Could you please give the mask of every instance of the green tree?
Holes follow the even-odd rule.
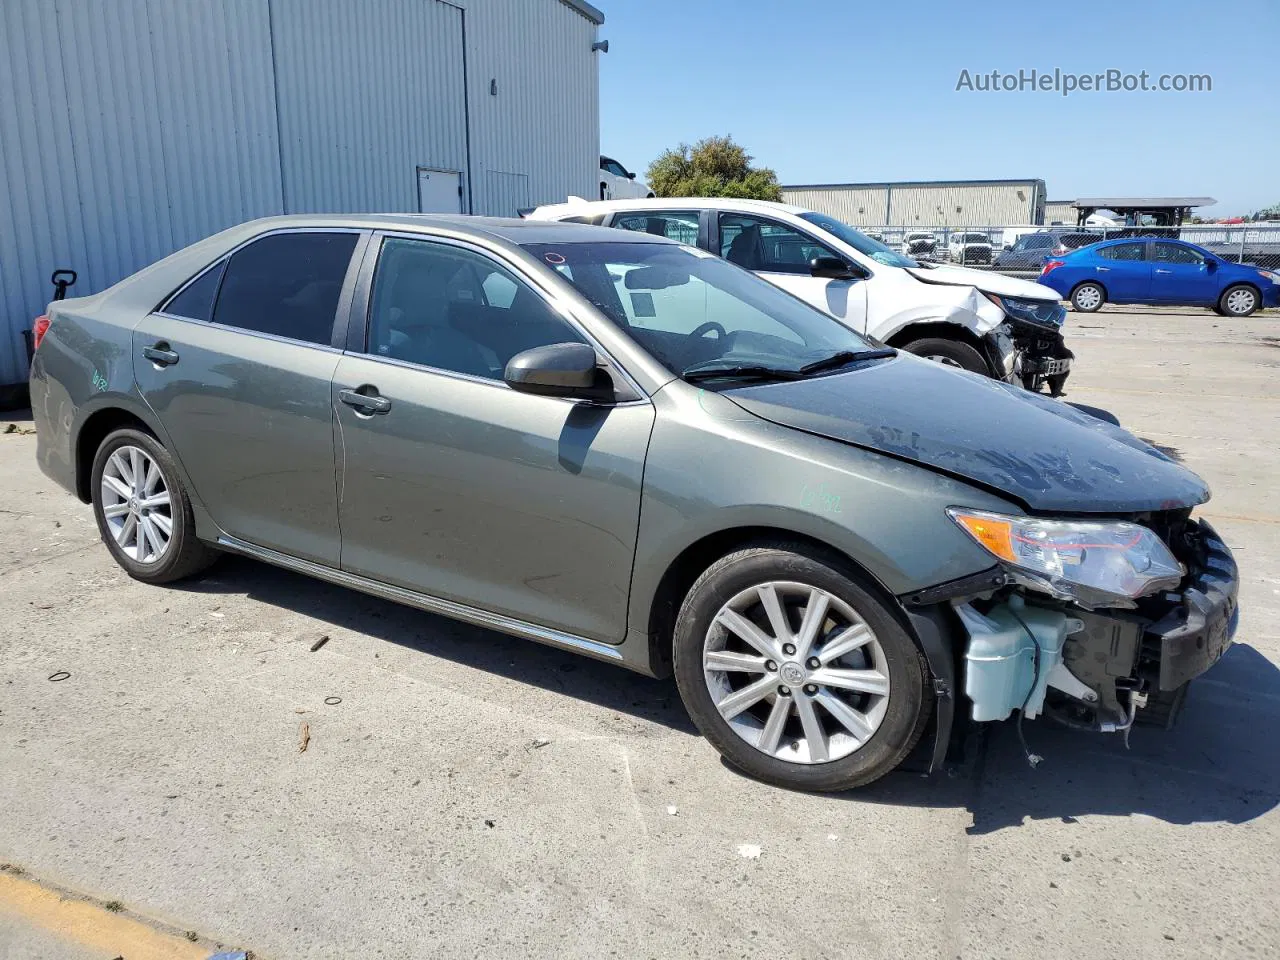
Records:
[[[778,201],[782,197],[776,174],[772,169],[751,166],[752,157],[728,135],[703,138],[691,147],[684,143],[663,152],[648,168],[647,181],[658,197],[736,197]]]

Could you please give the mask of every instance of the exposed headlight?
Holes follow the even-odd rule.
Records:
[[[1066,309],[1059,302],[1034,300],[1003,296],[984,291],[985,296],[1002,309],[1011,318],[1044,327],[1055,329],[1060,328],[1065,320]]]
[[[1265,270],[1258,270],[1257,272],[1264,278],[1274,283],[1280,283],[1280,275],[1274,272]]]
[[[979,545],[1001,561],[1012,576],[1023,585],[1087,607],[1132,607],[1134,598],[1179,585],[1185,570],[1155,533],[1137,524],[1120,521],[1049,520],[1005,515],[950,507],[948,515]]]

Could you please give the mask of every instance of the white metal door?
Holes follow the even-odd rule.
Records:
[[[462,213],[460,172],[454,171],[428,170],[419,168],[418,173],[418,211],[422,213]]]

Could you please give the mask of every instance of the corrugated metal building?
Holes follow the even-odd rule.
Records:
[[[903,182],[793,185],[781,187],[784,201],[809,208],[857,226],[918,226],[923,227],[1043,224],[1045,208],[1045,182],[1039,179],[1020,180],[923,181]]]
[[[598,54],[592,50],[603,15],[583,0],[115,0],[2,0],[0,9],[0,267],[0,387],[25,381],[28,362],[24,332],[51,296],[50,273],[65,266],[80,273],[70,296],[92,293],[195,240],[246,219],[287,212],[438,211],[514,216],[518,207],[594,194],[599,154]]]
[[[1051,225],[1057,223],[1074,226],[1077,222],[1078,212],[1073,199],[1065,201],[1046,201],[1044,219],[1045,225]]]

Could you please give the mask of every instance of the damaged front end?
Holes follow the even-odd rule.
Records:
[[[976,722],[1045,716],[1075,729],[1128,734],[1134,725],[1173,726],[1190,681],[1214,665],[1230,646],[1238,623],[1238,572],[1230,550],[1207,523],[1190,519],[1190,509],[1149,513],[1110,523],[1059,521],[1076,540],[1067,544],[1062,537],[1051,549],[1082,566],[1087,553],[1102,553],[1110,563],[1095,563],[1092,584],[1046,575],[1014,550],[1009,563],[999,524],[956,521],[1004,562],[969,580],[904,598],[915,624],[951,630],[953,659],[941,697],[963,690]],[[1037,540],[1036,534],[1013,529],[1010,539]],[[1109,529],[1119,535],[1090,540],[1088,534]],[[1024,550],[1044,552],[1043,541],[1022,545]],[[1112,562],[1119,551],[1127,551],[1127,565]],[[949,723],[952,703],[940,709],[940,737],[942,714]],[[1159,543],[1159,548],[1137,542],[1147,537]],[[939,744],[934,763],[940,760],[945,745]]]
[[[1005,328],[1014,348],[1013,381],[1036,393],[1047,386],[1051,395],[1058,398],[1064,391],[1065,383],[1070,373],[1074,354],[1066,346],[1061,330],[1066,315],[1065,308],[1058,302],[1032,300],[986,293],[986,297],[1006,312]]]

